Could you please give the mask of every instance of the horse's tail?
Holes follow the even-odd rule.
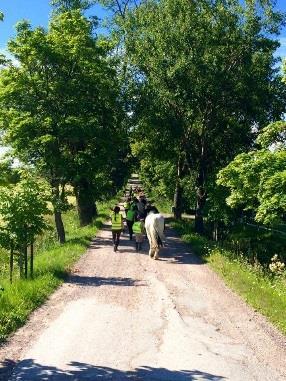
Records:
[[[156,238],[158,245],[159,246],[163,246],[163,242],[165,239],[164,232],[162,231],[158,231],[162,229],[159,229],[154,226],[154,229],[156,233]],[[162,216],[163,222],[163,230],[165,227],[165,221],[163,217]],[[160,221],[156,220],[159,222],[162,222],[162,220]]]

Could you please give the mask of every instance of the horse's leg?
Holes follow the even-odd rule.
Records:
[[[159,259],[159,247],[156,247],[154,253],[154,258],[155,260]]]
[[[154,248],[150,246],[149,254],[150,258],[153,258],[155,253],[154,250]]]

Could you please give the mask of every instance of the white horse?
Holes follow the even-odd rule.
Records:
[[[161,246],[163,246],[163,241],[165,241],[164,230],[164,218],[160,213],[156,213],[150,212],[146,218],[145,223],[145,227],[150,247],[149,254],[150,258],[158,259],[159,257],[159,251]]]

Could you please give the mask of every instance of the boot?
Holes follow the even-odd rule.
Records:
[[[140,251],[139,250],[139,243],[136,242],[136,252]]]
[[[139,243],[138,244],[138,252],[142,251],[141,250],[141,244],[142,246],[141,242]]]

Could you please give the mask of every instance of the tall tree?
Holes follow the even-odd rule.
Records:
[[[139,7],[130,10],[123,24],[123,32],[125,36],[125,51],[137,90],[134,118],[139,136],[144,136],[154,147],[162,145],[162,149],[157,149],[157,157],[162,155],[163,149],[177,163],[177,175],[175,195],[176,217],[181,217],[181,184],[184,177],[196,174],[195,186],[197,195],[196,218],[196,227],[198,232],[203,232],[203,211],[207,197],[207,187],[209,175],[215,172],[244,148],[251,145],[253,140],[252,126],[259,126],[280,116],[285,109],[281,98],[285,97],[278,71],[274,66],[275,61],[273,54],[279,43],[270,37],[277,33],[282,20],[282,15],[274,12],[270,1],[247,1],[242,6],[238,0],[219,0],[215,2],[209,0],[195,1],[179,0],[175,2],[171,0],[153,1],[143,2]]]
[[[95,183],[99,174],[105,173],[108,178],[110,171],[116,164],[118,153],[115,147],[124,143],[124,134],[121,128],[122,115],[119,90],[113,58],[109,54],[113,45],[105,38],[95,37],[93,31],[94,26],[93,22],[84,17],[80,8],[54,14],[47,32],[42,28],[33,29],[26,21],[17,24],[17,36],[9,44],[9,50],[19,62],[18,66],[8,65],[1,71],[0,82],[0,90],[1,116],[4,135],[4,140],[14,148],[14,152],[23,162],[36,166],[49,182],[53,190],[55,219],[60,242],[64,242],[65,236],[61,213],[65,205],[65,188],[68,183],[74,187],[77,200],[80,221],[82,225],[89,223],[96,212],[95,202],[98,195],[97,190],[103,191]]]

